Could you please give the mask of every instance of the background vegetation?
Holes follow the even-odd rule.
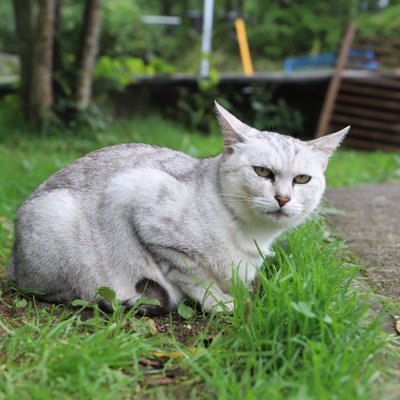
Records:
[[[243,16],[246,20],[246,27],[256,70],[276,69],[287,56],[328,52],[336,52],[346,26],[351,19],[357,21],[360,32],[370,35],[390,37],[399,37],[400,29],[397,19],[400,9],[400,0],[381,1],[373,0],[339,0],[334,2],[273,0],[221,0],[215,2],[215,13],[212,62],[217,71],[241,70],[233,22],[234,17]],[[98,65],[96,71],[97,76],[116,79],[123,85],[135,75],[177,72],[188,72],[197,73],[199,61],[202,5],[202,0],[174,1],[155,0],[151,1],[103,0],[103,27]],[[64,4],[64,13],[59,35],[63,38],[60,51],[68,74],[74,74],[74,67],[83,19],[82,3],[78,0],[71,0]],[[0,29],[0,52],[17,53],[13,14],[11,1],[3,1],[0,5],[0,15],[2,22]],[[144,15],[175,15],[183,18],[180,26],[146,25],[140,18]],[[66,76],[58,76],[59,83],[62,88]]]
[[[400,35],[400,25],[397,17],[400,12],[400,0],[339,0],[334,2],[274,0],[220,0],[215,2],[211,79],[207,82],[199,82],[199,91],[192,93],[183,91],[180,95],[182,99],[178,104],[179,112],[173,116],[192,128],[208,131],[215,129],[210,105],[213,98],[218,98],[220,94],[216,90],[220,73],[228,71],[241,72],[241,66],[233,20],[239,16],[244,17],[256,72],[282,69],[284,57],[337,51],[343,33],[350,20],[357,22],[359,31],[363,34],[375,36],[396,37]],[[102,0],[102,30],[97,61],[94,72],[97,98],[96,104],[101,104],[100,99],[106,99],[112,91],[125,89],[137,76],[159,74],[164,75],[179,72],[197,74],[199,67],[203,0],[176,1],[165,0]],[[93,123],[100,116],[95,107],[86,109],[83,116],[76,114],[75,93],[81,38],[85,23],[83,2],[76,0],[71,0],[62,4],[62,12],[57,27],[53,83],[54,101],[52,124],[69,124],[74,121]],[[297,135],[304,134],[301,115],[274,96],[273,88],[257,88],[261,103],[254,94],[247,104],[231,101],[232,109],[239,113],[243,110],[251,110],[247,120],[259,126],[264,113],[276,128]],[[18,42],[14,27],[12,0],[0,2],[0,52],[18,54]],[[175,26],[146,24],[143,20],[143,15],[173,15],[181,17],[181,25]],[[16,73],[15,64],[11,64],[8,73]],[[34,7],[33,17],[37,15],[38,9]]]
[[[334,2],[274,0],[220,0],[215,2],[214,45],[216,68],[224,70],[241,70],[234,30],[233,19],[238,16],[243,16],[246,20],[246,27],[252,52],[256,63],[260,62],[264,69],[272,61],[270,68],[281,62],[283,58],[292,55],[310,54],[337,50],[343,31],[350,20],[357,20],[360,31],[366,34],[390,37],[399,37],[400,28],[396,18],[399,14],[400,0],[381,1],[373,0],[339,0]],[[194,62],[198,58],[201,29],[202,0],[151,0],[104,0],[103,30],[100,48],[100,56],[104,57],[99,64],[117,60],[121,62],[130,58],[137,58],[143,61],[127,65],[127,69],[137,73],[165,72],[166,64],[175,71],[197,72],[198,63]],[[62,43],[63,51],[71,66],[76,54],[76,46],[83,23],[82,14],[82,3],[78,0],[70,0],[65,5],[61,35],[64,39]],[[17,53],[11,0],[0,3],[0,15],[2,22],[0,29],[0,52]],[[182,17],[182,24],[177,27],[145,24],[140,18],[144,15],[174,15]],[[153,58],[153,65],[148,67],[150,62]]]

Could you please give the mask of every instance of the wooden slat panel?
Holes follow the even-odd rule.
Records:
[[[346,69],[356,70],[365,71],[366,69],[363,63],[359,63],[351,62],[351,61],[346,64]]]
[[[359,118],[355,116],[335,114],[333,114],[331,120],[333,122],[340,122],[340,123],[360,126],[368,128],[374,128],[385,131],[395,132],[400,134],[400,124],[395,124],[377,121],[363,118]]]
[[[380,55],[390,57],[388,58],[400,57],[400,48],[396,48],[392,46],[391,47],[373,46],[366,44],[356,44],[352,46],[352,49],[364,51],[373,51],[376,55]]]
[[[352,125],[349,136],[345,139],[345,143],[361,148],[391,150],[400,150],[400,79],[393,69],[400,66],[400,40],[381,38],[372,38],[359,36],[355,37],[353,33],[346,35],[348,40],[343,41],[341,51],[341,61],[346,63],[350,69],[361,69],[366,70],[365,65],[369,60],[361,56],[351,56],[347,59],[343,55],[343,51],[350,48],[363,51],[373,51],[374,60],[378,63],[378,72],[371,71],[362,78],[355,76],[344,78],[341,68],[336,67],[335,74],[340,74],[340,79],[332,79],[320,119],[319,128],[323,126],[325,121],[329,119],[329,125],[339,130],[348,124]],[[316,134],[318,138],[325,129],[318,129]],[[348,33],[352,31],[348,28]]]
[[[392,45],[385,46],[381,45],[377,46],[376,44],[366,43],[367,42],[361,43],[357,43],[357,41],[354,41],[352,46],[351,49],[365,51],[372,51],[376,53],[385,54],[389,56],[393,56],[395,54],[399,54],[400,56],[400,48],[393,47]]]
[[[371,118],[378,120],[382,120],[392,122],[400,122],[400,113],[387,112],[368,109],[355,106],[339,104],[337,103],[334,109],[334,113],[338,113],[351,114]]]
[[[347,77],[342,80],[342,82],[362,83],[366,84],[370,86],[387,87],[400,90],[400,79],[390,79],[382,77],[366,78],[347,78]]]
[[[387,44],[395,46],[400,47],[400,40],[388,38],[376,37],[370,37],[359,35],[357,35],[354,41],[356,43],[372,43],[382,45],[387,45]]]
[[[365,105],[374,107],[385,108],[393,110],[396,110],[400,112],[400,103],[395,101],[373,99],[365,97],[361,97],[339,93],[336,100],[340,103],[350,103],[353,105]]]
[[[395,100],[400,100],[400,90],[399,92],[392,90],[388,89],[384,89],[371,86],[353,84],[345,82],[341,82],[340,91],[350,92],[354,93],[358,95],[363,95],[361,94],[367,95],[371,97],[381,97],[386,99]]]
[[[379,65],[379,67],[383,65],[386,66],[395,67],[400,66],[400,61],[398,60],[387,59],[377,56],[376,59]]]
[[[390,146],[391,144],[400,146],[400,136],[397,134],[386,134],[379,131],[369,130],[363,128],[351,126],[349,135],[347,137],[351,138],[352,137],[365,138],[370,139],[374,139],[380,142],[388,142]],[[333,130],[338,130],[343,129],[343,123],[331,122],[331,126]]]
[[[398,146],[393,146],[386,144],[375,142],[367,141],[360,139],[350,138],[345,139],[345,144],[359,148],[362,148],[370,150],[376,150],[395,151],[399,151],[400,147]]]

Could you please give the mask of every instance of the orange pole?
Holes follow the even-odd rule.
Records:
[[[235,24],[238,40],[240,53],[244,72],[245,75],[252,75],[254,72],[250,53],[244,21],[241,17],[235,20]]]

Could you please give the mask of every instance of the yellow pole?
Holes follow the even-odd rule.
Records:
[[[245,24],[242,18],[235,19],[235,24],[238,40],[240,52],[244,73],[246,75],[252,75],[254,71],[253,69],[250,52],[246,33]]]

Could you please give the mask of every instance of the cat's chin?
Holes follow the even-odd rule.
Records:
[[[290,216],[279,210],[277,211],[267,212],[265,213],[268,218],[273,220],[274,221],[282,222],[287,220],[290,219]]]
[[[267,220],[272,221],[277,224],[285,227],[289,227],[294,224],[296,225],[298,223],[296,218],[292,215],[290,215],[281,210],[276,211],[266,212],[265,211],[265,216]]]

